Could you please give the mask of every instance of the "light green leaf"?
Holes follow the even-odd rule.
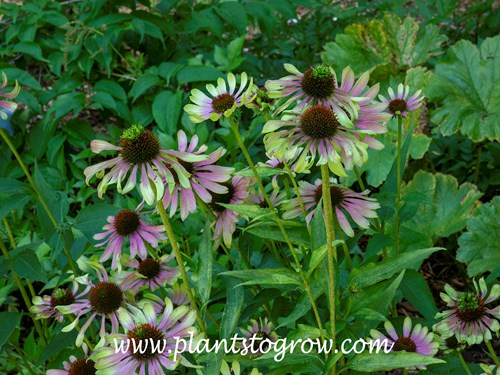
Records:
[[[428,25],[421,30],[416,20],[409,18],[402,20],[397,16],[388,14],[381,20],[372,20],[364,24],[352,24],[347,27],[344,34],[338,34],[334,42],[330,42],[325,45],[325,50],[320,56],[325,63],[332,64],[340,70],[347,66],[351,66],[357,75],[381,65],[390,64],[396,64],[401,67],[413,67],[426,63],[429,58],[439,53],[441,43],[445,41],[447,37],[439,34],[439,28],[434,25]]]
[[[246,281],[239,285],[263,285],[261,286],[270,285],[274,286],[287,285],[302,285],[302,281],[298,274],[284,268],[280,268],[276,269],[260,269],[242,270],[222,272],[221,275],[227,275],[238,278],[244,281]]]
[[[271,216],[273,213],[273,209],[269,208],[263,208],[256,204],[226,204],[220,203],[220,205],[231,210],[246,216],[250,218],[256,218],[266,216]]]
[[[197,281],[199,293],[203,304],[206,304],[209,300],[212,285],[213,263],[213,253],[211,239],[211,231],[210,224],[207,220],[202,236],[199,246],[199,252],[198,250],[200,264],[198,276]]]
[[[404,253],[392,258],[389,258],[379,263],[369,263],[353,270],[350,275],[347,283],[347,287],[352,286],[359,288],[363,288],[377,283],[378,282],[389,278],[405,269],[412,268],[418,268],[423,260],[430,256],[433,253],[440,250],[444,250],[443,248],[433,247],[435,248],[422,249]]]
[[[455,177],[449,175],[439,174],[434,175],[425,171],[418,171],[413,179],[403,190],[402,198],[408,206],[418,199],[418,209],[401,224],[401,248],[414,249],[425,244],[433,244],[439,237],[447,237],[463,229],[475,203],[482,195],[474,184],[466,183],[459,186]]]
[[[490,202],[481,206],[474,212],[474,216],[467,221],[467,231],[460,236],[458,240],[459,248],[457,252],[457,260],[466,263],[468,274],[472,277],[486,272],[490,272],[494,274],[500,272],[500,226],[497,224],[500,217],[500,198],[498,195]]]
[[[405,368],[413,366],[424,366],[434,364],[446,363],[444,361],[436,358],[415,353],[400,352],[382,353],[363,353],[354,357],[354,358],[347,363],[346,367],[352,371],[368,372],[383,371],[387,371],[398,368]]]
[[[278,168],[267,167],[261,166],[257,166],[256,169],[258,174],[260,178],[268,177],[276,175],[280,175],[288,173],[282,169]],[[251,169],[244,169],[234,173],[234,175],[236,175],[246,177],[254,177],[254,175]]]
[[[438,62],[435,69],[435,73],[425,93],[435,103],[440,106],[432,112],[431,120],[439,125],[439,129],[443,135],[450,135],[459,132],[476,142],[484,140],[500,140],[500,69],[500,35],[493,38],[486,38],[479,49],[469,41],[461,40],[449,49],[447,55]]]

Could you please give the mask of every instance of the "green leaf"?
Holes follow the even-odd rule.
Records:
[[[21,318],[21,314],[17,312],[0,312],[0,349],[1,349],[12,333],[16,329],[19,324]]]
[[[435,103],[440,106],[432,112],[431,120],[439,125],[439,129],[443,135],[451,135],[458,132],[477,142],[487,139],[500,141],[500,72],[498,68],[500,64],[500,35],[493,38],[486,38],[479,49],[469,41],[461,40],[449,49],[447,55],[438,62],[435,69],[435,73],[425,93]]]
[[[150,73],[146,73],[137,79],[134,83],[131,89],[127,95],[132,98],[132,102],[136,102],[137,98],[144,94],[151,88],[160,84],[162,81],[158,76]]]
[[[257,166],[256,169],[259,176],[260,177],[262,178],[285,174],[288,173],[282,169],[262,166]],[[236,175],[246,177],[254,177],[253,171],[250,169],[244,169],[234,173],[234,175]]]
[[[33,248],[29,247],[20,252],[16,257],[12,258],[13,269],[20,277],[29,279],[35,281],[39,281],[48,282],[47,275],[36,255]]]
[[[75,219],[75,228],[81,231],[90,242],[94,242],[93,238],[92,238],[94,234],[102,232],[102,227],[107,223],[105,219],[109,216],[113,216],[117,214],[120,208],[111,205],[105,204],[99,204],[85,207],[79,212]]]
[[[199,252],[198,250],[200,266],[197,281],[199,293],[201,297],[202,303],[205,305],[209,300],[212,285],[213,263],[213,253],[211,239],[211,231],[210,224],[207,220],[202,236],[199,246]]]
[[[239,318],[242,310],[244,298],[244,288],[237,285],[238,281],[234,278],[229,278],[229,279],[226,285],[226,302],[223,314],[222,314],[220,330],[220,337],[223,339],[229,339],[233,335],[238,324]]]
[[[327,254],[327,245],[325,242],[325,244],[313,250],[309,264],[309,267],[308,267],[306,276],[309,278],[314,271],[321,263],[321,262]],[[339,246],[344,242],[341,240],[336,240],[331,243],[335,247]]]
[[[17,44],[16,44],[13,49],[14,52],[16,52],[28,55],[36,59],[37,60],[45,62],[51,62],[43,57],[41,47],[37,43],[33,42],[22,42]]]
[[[417,199],[418,208],[414,214],[401,224],[401,249],[414,249],[422,245],[426,246],[431,245],[440,237],[447,237],[463,229],[470,214],[476,202],[482,195],[474,184],[464,183],[459,186],[455,177],[438,173],[434,175],[425,171],[418,171],[412,181],[403,189],[402,200],[409,204]]]
[[[68,93],[58,96],[56,100],[52,104],[50,108],[47,113],[49,116],[53,114],[55,116],[55,120],[59,120],[71,111],[75,114],[79,113],[85,106],[86,101],[86,97],[84,93],[80,92],[71,92],[73,93]]]
[[[439,53],[441,43],[447,40],[446,36],[439,34],[439,28],[434,25],[428,25],[421,30],[416,20],[409,18],[402,20],[394,15],[386,14],[382,20],[372,20],[364,24],[353,24],[347,27],[344,34],[338,34],[333,42],[326,43],[325,50],[320,56],[325,63],[332,64],[340,70],[347,66],[351,66],[357,75],[365,71],[371,70],[380,65],[392,64],[402,67],[414,67],[427,62],[429,58]]]
[[[96,93],[100,92],[104,92],[119,100],[123,102],[127,102],[127,97],[124,89],[117,83],[113,81],[109,80],[99,80],[94,86],[94,90]]]
[[[433,320],[438,310],[432,294],[427,283],[421,273],[411,270],[407,270],[404,278],[401,284],[400,288],[403,293],[404,298],[408,300],[424,317],[430,320]]]
[[[412,268],[418,268],[423,260],[430,256],[433,253],[440,250],[445,250],[442,248],[435,247],[433,248],[423,249],[401,254],[395,257],[387,259],[379,263],[369,263],[353,270],[350,275],[347,283],[347,287],[352,286],[359,288],[363,288],[367,286],[376,284],[378,282],[389,278],[405,269]]]
[[[220,203],[220,205],[231,210],[246,216],[250,218],[256,218],[265,216],[269,216],[273,215],[273,209],[269,208],[263,208],[256,204],[228,204]]]
[[[284,285],[302,285],[302,281],[298,274],[287,269],[281,268],[276,269],[260,269],[242,270],[222,272],[221,275],[227,275],[238,278],[245,281],[245,282],[239,285],[263,285],[261,286],[270,285],[277,286]]]
[[[286,242],[284,237],[279,228],[273,227],[255,227],[245,230],[248,232],[257,236],[261,238],[268,239],[276,240],[277,241]],[[293,228],[293,230],[288,230],[287,234],[292,244],[300,245],[306,248],[310,246],[310,237],[307,229],[303,228]]]
[[[235,27],[238,31],[240,35],[246,34],[246,29],[248,22],[247,14],[244,8],[241,3],[235,2],[224,2],[215,7],[215,12],[229,24]]]
[[[500,272],[500,226],[497,224],[500,217],[500,198],[498,195],[490,202],[481,206],[475,211],[473,217],[467,221],[467,231],[460,236],[458,240],[459,248],[457,252],[457,260],[466,263],[469,276],[475,276],[483,273],[490,272],[494,274]]]
[[[424,134],[415,134],[412,138],[412,140],[409,151],[411,158],[417,160],[422,158],[429,148],[430,144],[431,144],[432,138],[429,137]]]
[[[9,212],[15,209],[20,210],[31,200],[31,196],[26,193],[16,194],[10,195],[4,198],[0,199],[0,220],[2,220],[5,216],[9,214]]]
[[[160,129],[167,134],[173,134],[176,132],[180,114],[181,113],[182,95],[181,91],[174,92],[166,90],[160,93],[155,98],[152,107],[153,116]]]
[[[382,353],[364,353],[357,355],[347,363],[346,367],[352,371],[368,372],[383,371],[387,371],[398,368],[407,368],[413,366],[423,366],[435,364],[445,363],[444,361],[436,358],[415,353],[400,352]]]
[[[216,68],[208,66],[186,66],[180,70],[177,74],[177,80],[180,86],[188,83],[194,82],[215,81],[220,77],[224,77],[224,74]]]
[[[207,8],[197,12],[192,12],[192,19],[185,24],[184,29],[184,33],[193,33],[198,32],[201,30],[205,30],[213,32],[217,37],[221,37],[224,30],[224,26],[219,16],[215,13],[213,8]]]

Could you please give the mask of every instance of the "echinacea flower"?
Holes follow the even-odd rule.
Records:
[[[234,176],[231,181],[229,181],[224,184],[228,189],[227,193],[221,194],[213,194],[212,200],[209,205],[216,217],[214,234],[213,239],[215,248],[219,246],[222,240],[227,247],[230,247],[232,242],[232,235],[236,229],[236,224],[241,216],[238,213],[219,204],[242,204],[248,196],[248,192],[251,180],[241,176]]]
[[[7,120],[9,114],[15,111],[17,107],[17,103],[10,101],[6,100],[2,100],[2,98],[7,99],[13,99],[19,94],[20,90],[20,86],[16,79],[15,83],[15,87],[9,92],[5,93],[0,92],[0,118],[3,120]],[[2,84],[0,84],[0,90],[6,87],[8,81],[5,72],[2,72]],[[7,113],[4,112],[5,109]]]
[[[470,345],[478,344],[483,341],[488,341],[492,340],[492,332],[497,334],[500,329],[500,305],[488,309],[487,305],[497,300],[500,295],[500,284],[494,284],[488,296],[488,288],[484,278],[480,278],[479,283],[473,281],[475,291],[469,292],[457,292],[448,284],[445,285],[445,293],[440,294],[441,298],[445,301],[449,309],[437,314],[435,318],[444,319],[438,323],[434,327],[440,331],[454,334],[459,341],[465,341]]]
[[[258,163],[258,166],[268,167],[276,169],[280,169],[282,171],[276,173],[272,178],[272,185],[274,190],[279,190],[279,186],[278,181],[286,178],[285,161],[289,168],[293,176],[295,176],[293,169],[297,166],[293,162],[300,153],[301,149],[299,148],[295,155],[290,156],[285,159],[279,159],[274,156],[270,157],[265,163]],[[301,173],[307,173],[310,172],[306,170]]]
[[[389,98],[391,99],[388,99],[381,95],[379,95],[379,99],[383,102],[387,104],[387,108],[389,112],[392,116],[400,116],[404,117],[407,116],[408,112],[415,110],[421,106],[424,96],[420,96],[421,90],[417,90],[409,99],[407,99],[409,94],[409,85],[398,84],[397,96],[394,92],[392,88],[388,88]]]
[[[223,78],[218,79],[216,88],[212,83],[205,86],[210,95],[210,97],[198,89],[192,89],[190,99],[193,104],[188,104],[184,106],[184,110],[188,113],[190,120],[194,123],[199,123],[209,119],[213,121],[217,121],[222,117],[230,117],[237,108],[244,106],[251,102],[255,96],[256,87],[253,83],[253,77],[249,82],[247,74],[244,71],[241,76],[239,89],[236,92],[236,77],[230,72],[227,77],[228,86]]]
[[[29,311],[35,314],[35,319],[44,319],[53,317],[60,322],[62,322],[64,318],[60,311],[55,307],[60,306],[65,306],[74,303],[75,299],[81,297],[83,293],[77,295],[78,287],[78,282],[74,279],[71,290],[67,288],[58,288],[54,289],[51,295],[44,295],[43,297],[35,296],[32,301],[33,304]]]
[[[126,264],[136,270],[127,273],[123,280],[122,285],[126,290],[130,289],[137,292],[141,287],[147,286],[150,290],[154,290],[160,287],[164,287],[167,282],[170,283],[179,275],[179,269],[168,265],[168,262],[174,258],[174,253],[162,256],[160,259],[156,259],[148,257],[141,260],[131,259]]]
[[[161,375],[176,368],[179,363],[190,365],[181,355],[174,360],[174,351],[176,347],[176,338],[186,338],[197,333],[196,328],[192,326],[196,319],[196,313],[185,306],[174,308],[168,297],[165,301],[165,307],[160,315],[156,313],[151,303],[145,303],[141,309],[132,307],[129,312],[123,308],[119,310],[119,320],[126,333],[107,335],[106,340],[110,345],[97,349],[91,358],[95,361],[95,366],[98,370],[98,374],[136,374]],[[137,350],[141,344],[141,350]]]
[[[220,375],[243,375],[240,364],[236,361],[232,362],[230,368],[227,362],[223,360],[222,363]],[[253,368],[248,374],[249,375],[262,375],[257,368]]]
[[[98,247],[107,245],[105,250],[100,259],[100,262],[104,262],[112,257],[111,269],[117,269],[122,255],[122,249],[127,238],[130,245],[130,256],[135,258],[138,254],[142,260],[148,256],[146,247],[148,243],[153,248],[158,248],[158,242],[167,238],[162,235],[165,229],[162,225],[156,226],[149,225],[140,215],[141,204],[134,210],[121,210],[116,216],[107,216],[107,224],[102,228],[106,231],[92,236],[96,240],[105,240],[95,245]]]
[[[375,210],[380,207],[379,203],[373,198],[368,197],[369,190],[358,193],[346,188],[338,186],[330,186],[330,192],[334,215],[336,215],[341,229],[350,237],[354,237],[354,232],[350,224],[346,214],[360,227],[365,229],[369,229],[369,222],[366,218],[373,218],[377,217]],[[314,185],[304,181],[298,181],[299,190],[307,215],[305,219],[308,225],[313,217],[323,194],[322,191],[322,183],[321,179],[317,179]],[[302,215],[302,210],[296,197],[287,202],[283,203],[282,207],[285,211],[283,215],[283,219],[291,219]]]
[[[82,357],[78,358],[73,355],[69,357],[70,362],[65,361],[63,364],[64,370],[57,370],[53,369],[47,371],[46,375],[91,375],[96,374],[95,362],[87,356]]]
[[[277,108],[276,112],[279,113],[288,108],[290,104],[296,103],[295,110],[298,111],[316,104],[320,104],[332,109],[341,122],[350,122],[349,117],[353,118],[357,116],[357,108],[355,103],[359,98],[352,97],[337,87],[337,80],[335,72],[331,67],[324,65],[320,65],[308,68],[304,73],[300,72],[296,67],[291,64],[284,64],[284,68],[291,74],[278,80],[270,80],[264,83],[270,98],[288,98],[281,106]]]
[[[318,155],[317,165],[327,164],[332,172],[339,176],[347,176],[344,167],[351,170],[354,164],[360,166],[368,159],[367,147],[378,147],[371,142],[363,141],[365,130],[357,130],[349,129],[342,125],[332,109],[322,104],[318,104],[298,112],[292,112],[283,116],[281,120],[271,120],[266,123],[262,131],[265,135],[264,140],[267,154],[279,158],[277,159],[289,158],[296,154],[300,155],[294,167],[295,172],[303,172],[311,167]],[[300,153],[296,150],[302,148]]]
[[[339,89],[346,94],[355,97],[362,97],[363,99],[357,102],[359,108],[357,117],[353,118],[352,122],[355,127],[364,130],[370,131],[376,134],[381,134],[387,132],[387,128],[385,124],[392,116],[385,111],[388,104],[384,102],[376,102],[375,99],[379,91],[379,82],[371,87],[367,88],[369,77],[369,72],[362,74],[356,82],[354,72],[350,67],[346,67],[342,73],[342,80]],[[375,143],[379,141],[371,140]]]
[[[262,208],[270,208],[264,197],[263,193],[258,189],[252,189],[249,194],[248,199],[249,203],[252,203],[258,205]],[[279,190],[273,189],[273,191],[268,195],[269,199],[273,205],[273,207],[278,207],[283,201],[286,196],[286,192],[280,192]]]
[[[385,335],[376,330],[371,330],[370,334],[374,339],[387,340],[389,345],[392,345],[392,351],[401,351],[412,352],[427,356],[433,356],[437,353],[439,344],[434,338],[434,334],[429,331],[427,327],[422,327],[421,324],[417,324],[412,328],[412,323],[411,318],[405,317],[403,325],[402,333],[398,334],[391,322],[387,321],[383,324],[388,335]],[[423,369],[422,365],[417,367]]]
[[[263,322],[259,317],[259,321],[252,319],[250,323],[246,329],[240,328],[243,335],[247,340],[253,337],[257,337],[257,340],[254,340],[250,350],[251,354],[255,354],[259,355],[262,351],[266,351],[272,343],[277,342],[278,336],[272,329],[272,323],[266,317]]]
[[[162,201],[165,208],[170,207],[170,216],[174,215],[179,205],[180,209],[180,215],[182,220],[186,219],[188,215],[196,210],[196,193],[203,202],[208,203],[213,198],[210,192],[218,194],[223,194],[227,192],[227,188],[219,183],[228,181],[231,177],[234,168],[215,165],[216,163],[226,152],[224,148],[220,147],[209,155],[207,159],[195,162],[179,161],[189,174],[189,188],[178,184],[172,191],[166,190]],[[198,138],[195,134],[189,143],[184,132],[181,130],[177,133],[178,139],[178,147],[180,152],[199,155],[207,150],[207,145],[202,145],[196,150],[198,146]]]
[[[69,305],[56,307],[63,315],[74,314],[75,318],[73,322],[61,330],[64,332],[68,332],[75,328],[81,318],[90,312],[90,315],[80,329],[76,341],[76,345],[79,346],[83,343],[86,331],[92,322],[99,317],[101,323],[99,333],[100,337],[104,337],[106,332],[106,321],[109,319],[111,323],[111,332],[116,333],[119,329],[119,325],[117,312],[120,307],[125,306],[130,307],[129,301],[131,300],[130,296],[126,294],[126,290],[122,287],[119,274],[111,281],[106,270],[101,264],[94,262],[89,262],[88,265],[95,269],[99,282],[95,284],[89,280],[87,275],[78,278],[79,282],[86,286],[85,290],[75,299],[74,303]]]
[[[138,176],[140,181],[139,189],[147,204],[151,205],[162,199],[165,189],[164,180],[166,180],[170,190],[173,190],[176,183],[188,188],[190,187],[188,178],[189,174],[179,162],[181,160],[188,162],[192,162],[204,160],[206,156],[170,150],[162,149],[158,139],[152,132],[139,125],[134,125],[124,131],[120,139],[120,146],[116,146],[102,140],[92,140],[91,145],[92,151],[96,153],[110,150],[119,152],[119,156],[86,168],[84,172],[87,185],[94,175],[100,176],[104,175],[97,188],[99,197],[102,197],[108,186],[116,183],[118,192],[124,195],[136,187]],[[170,168],[175,170],[176,176],[171,173]],[[107,168],[112,168],[108,173],[104,174]],[[126,184],[122,188],[122,183],[126,180]]]
[[[173,285],[167,288],[166,293],[167,296],[174,308],[181,306],[188,306],[189,308],[190,302],[189,297],[185,286],[178,283],[174,283]],[[149,303],[153,304],[155,312],[160,313],[165,307],[165,300],[161,298],[155,294],[151,293],[143,293],[142,300],[138,302],[139,308],[145,303]]]

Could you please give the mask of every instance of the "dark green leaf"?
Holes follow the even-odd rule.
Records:
[[[20,322],[21,314],[17,312],[0,312],[0,349],[1,349],[12,333],[17,327]]]
[[[423,277],[419,272],[412,270],[407,270],[400,287],[404,297],[426,318],[430,320],[433,320],[438,310],[431,292],[427,283]]]
[[[181,112],[182,96],[182,92],[180,91],[175,92],[169,91],[163,91],[155,97],[152,107],[153,116],[160,129],[167,134],[174,134],[178,127],[179,116]]]

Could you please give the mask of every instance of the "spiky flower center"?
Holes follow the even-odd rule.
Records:
[[[273,99],[269,97],[268,93],[267,92],[263,90],[259,90],[257,93],[257,99],[262,103],[272,103]]]
[[[130,164],[135,165],[133,164],[147,163],[151,162],[160,152],[160,146],[159,141],[155,135],[149,130],[147,130],[138,125],[135,125],[123,132],[120,142],[122,149],[120,152],[121,157]]]
[[[315,139],[319,139],[330,138],[336,133],[339,123],[335,114],[330,108],[322,105],[316,105],[307,109],[302,115],[300,119],[300,126],[304,134]]]
[[[335,79],[329,67],[322,65],[316,67],[312,67],[306,70],[303,75],[301,82],[301,87],[304,92],[308,95],[314,98],[321,99],[327,98],[332,95],[334,91]]]
[[[416,346],[415,342],[409,337],[398,337],[398,338],[395,342],[393,348],[394,351],[400,351],[404,350],[408,352],[416,352],[417,347]]]
[[[140,274],[148,278],[148,279],[152,279],[158,276],[159,274],[161,269],[160,264],[157,260],[150,258],[146,258],[139,263],[138,270]]]
[[[58,288],[53,291],[53,292],[51,296],[51,305],[53,309],[56,306],[65,306],[74,303],[75,299],[74,295],[73,294],[69,289],[64,289]]]
[[[142,324],[137,326],[127,334],[130,340],[135,340],[136,344],[135,347],[139,348],[139,343],[140,343],[142,350],[133,351],[134,345],[131,345],[131,355],[138,360],[145,361],[152,357],[156,356],[159,353],[152,348],[158,347],[162,347],[155,343],[163,339],[164,335],[162,332],[155,327],[148,324]],[[151,347],[151,341],[153,341],[153,347]]]
[[[180,159],[178,161],[184,168],[189,174],[192,174],[194,170],[194,164],[192,162],[188,162]]]
[[[228,110],[232,108],[235,102],[235,101],[234,97],[230,94],[228,93],[224,93],[219,95],[212,99],[212,109],[217,113],[221,114]]]
[[[92,375],[96,374],[95,363],[93,360],[84,358],[79,358],[77,359],[71,363],[68,373],[68,375]]]
[[[233,197],[234,192],[234,188],[231,182],[230,181],[228,182],[220,184],[223,185],[227,187],[228,191],[227,193],[223,194],[212,194],[212,200],[209,204],[209,205],[214,212],[219,213],[223,213],[226,208],[218,204],[220,203],[229,204],[231,200]]]
[[[89,295],[89,301],[92,308],[95,312],[102,314],[108,314],[116,311],[121,305],[123,301],[123,292],[115,283],[111,282],[102,281],[90,290]]]
[[[121,210],[115,217],[114,226],[117,233],[121,236],[127,236],[135,232],[139,226],[140,222],[138,214],[134,211],[130,210]]]
[[[469,323],[474,322],[480,320],[484,316],[485,312],[485,308],[483,299],[480,296],[473,293],[463,293],[457,302],[456,312],[461,321]]]
[[[330,193],[331,197],[332,207],[339,207],[342,203],[344,199],[344,193],[342,189],[338,187],[332,186],[330,188]],[[320,186],[316,187],[314,198],[315,198],[316,203],[320,203],[319,202],[322,197],[322,185],[318,185]]]
[[[407,104],[405,100],[401,99],[395,99],[391,101],[388,106],[390,112],[394,114],[400,114],[407,110]]]

